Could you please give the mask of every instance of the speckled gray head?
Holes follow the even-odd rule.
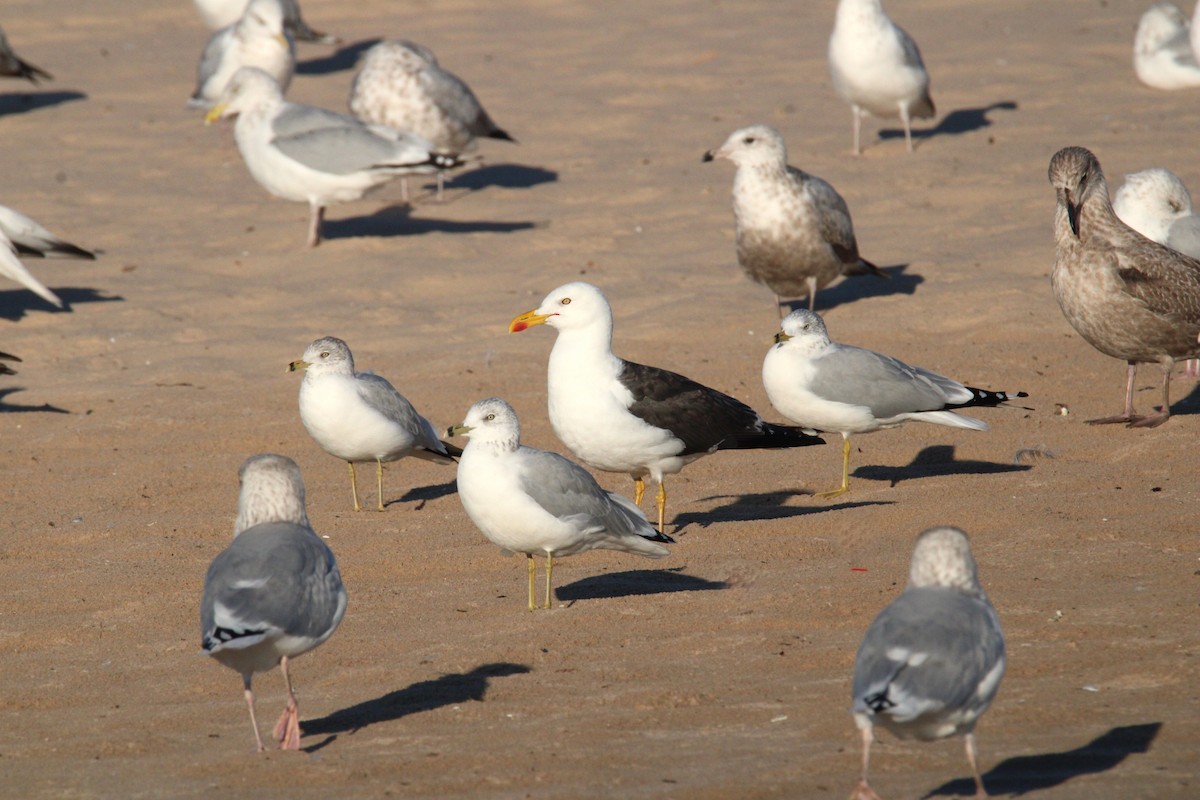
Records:
[[[910,570],[909,586],[916,588],[934,587],[955,589],[976,596],[985,596],[978,579],[977,568],[966,534],[962,530],[951,527],[937,527],[926,530],[919,536],[913,553]]]
[[[305,508],[305,489],[299,466],[292,460],[282,455],[270,454],[260,454],[248,458],[239,469],[240,490],[234,532],[235,536],[255,525],[268,522],[290,522],[308,527],[309,523]]]
[[[1074,146],[1061,149],[1051,159],[1048,172],[1049,179],[1056,192],[1059,207],[1065,210],[1072,233],[1078,238],[1080,209],[1094,198],[1101,198],[1104,205],[1109,205],[1108,189],[1099,161],[1093,153],[1085,148]]]

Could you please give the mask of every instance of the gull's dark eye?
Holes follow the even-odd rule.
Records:
[[[571,303],[571,299],[572,298],[568,297],[567,298],[563,298],[560,302],[561,305],[568,305]]]
[[[747,145],[751,145],[757,140],[752,136],[748,136],[743,139],[743,143]]]
[[[495,420],[495,415],[494,413],[492,414],[488,414],[485,418],[486,421],[491,421]]]

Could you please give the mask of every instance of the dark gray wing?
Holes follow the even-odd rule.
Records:
[[[911,366],[895,358],[858,347],[834,343],[823,354],[812,361],[813,373],[808,389],[822,399],[868,407],[876,418],[885,419],[904,413],[941,410],[951,404],[968,402],[973,395],[958,382],[923,369]]]
[[[345,591],[333,552],[308,528],[291,523],[264,523],[249,528],[236,537],[231,545],[214,559],[207,572],[201,603],[201,624],[202,646],[206,651],[238,638],[276,632],[321,639],[340,622],[340,611],[345,605]]]
[[[449,117],[465,127],[473,136],[511,140],[511,137],[494,123],[472,90],[463,80],[453,73],[439,67],[434,63],[419,72],[418,79],[428,94]]]
[[[888,714],[901,723],[946,709],[985,708],[992,696],[979,697],[978,691],[986,676],[1002,662],[1006,649],[996,613],[986,601],[952,589],[934,588],[908,589],[878,615],[868,629],[856,657],[853,682],[854,712]]]

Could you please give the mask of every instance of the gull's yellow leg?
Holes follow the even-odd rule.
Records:
[[[551,593],[552,581],[553,553],[547,552],[546,572],[545,595],[545,604],[544,608],[551,609]]]
[[[667,494],[665,488],[665,482],[660,482],[658,491],[656,497],[658,513],[658,530],[660,534],[664,533],[665,519],[665,510]]]
[[[385,511],[385,507],[383,499],[383,491],[382,484],[383,472],[382,461],[377,458],[377,491],[378,505],[377,510],[381,512]]]
[[[352,486],[352,491],[354,506],[354,510],[357,512],[362,510],[357,493],[356,476],[355,466],[353,462],[348,462],[349,469]]]
[[[645,487],[643,478],[639,477],[634,479],[635,481],[635,505],[640,506],[644,495]]]
[[[836,489],[824,492],[817,493],[816,497],[829,498],[836,497],[848,491],[848,480],[849,460],[851,449],[850,440],[848,436],[844,436],[843,447],[843,459],[842,482],[840,487]]]
[[[536,567],[533,555],[527,553],[528,567],[528,608],[531,612],[536,609],[535,600],[535,590],[534,588]]]

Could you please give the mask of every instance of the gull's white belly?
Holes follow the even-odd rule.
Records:
[[[359,394],[352,377],[338,375],[327,375],[315,380],[305,379],[301,386],[299,403],[301,419],[309,434],[330,454],[348,461],[395,460],[407,454],[414,445],[414,437],[405,427],[389,419],[366,403]]]

